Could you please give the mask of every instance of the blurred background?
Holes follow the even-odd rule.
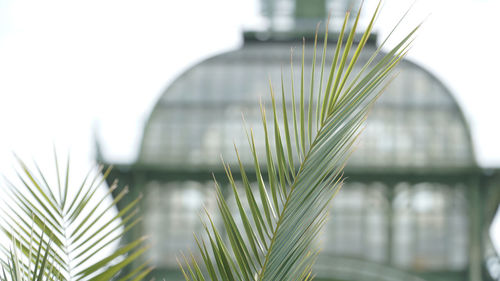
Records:
[[[165,167],[172,164],[141,159],[143,139],[151,113],[168,88],[174,82],[198,89],[203,87],[188,79],[194,69],[200,69],[210,76],[210,57],[243,48],[244,42],[276,41],[271,30],[277,34],[294,26],[290,20],[301,3],[307,7],[321,4],[325,7],[348,7],[352,1],[296,1],[223,0],[149,1],[45,1],[1,0],[0,5],[0,130],[0,171],[8,176],[12,171],[12,151],[43,163],[52,152],[53,145],[72,154],[74,170],[87,170],[99,156],[101,161],[118,165],[117,176],[126,176],[135,164],[142,161],[143,166]],[[477,163],[481,174],[495,175],[495,169],[500,167],[499,96],[496,79],[500,56],[497,50],[500,2],[491,0],[421,0],[416,2],[394,38],[398,38],[425,19],[425,23],[408,56],[408,68],[421,69],[446,95],[451,92],[452,99],[437,102],[449,103],[451,110],[464,125],[450,133],[463,129],[464,141],[466,166]],[[387,190],[398,190],[403,198],[390,204],[395,207],[409,200],[423,216],[407,215],[417,221],[428,221],[424,214],[434,205],[443,207],[446,214],[462,211],[460,203],[469,207],[468,181],[445,183],[452,187],[441,188],[442,182],[404,180],[380,185],[381,180],[360,180],[344,194],[346,205],[338,211],[356,209],[357,196],[367,188],[377,196],[387,197]],[[374,262],[413,272],[458,272],[471,280],[479,280],[468,265],[472,256],[459,252],[449,252],[437,260],[450,260],[434,267],[414,256],[364,256],[354,261],[339,260],[355,267],[358,260]],[[412,5],[413,1],[386,0],[376,26],[378,42],[387,35],[403,13]],[[498,215],[486,232],[496,249],[500,250],[500,219]],[[181,180],[166,184],[157,179],[148,186],[152,193],[167,189],[176,190]],[[202,179],[195,186],[189,181],[190,191],[180,195],[192,198],[209,195],[195,191],[206,185]],[[170,265],[167,258],[176,247],[166,247],[165,256],[153,253],[152,258],[167,269]],[[286,57],[291,46],[301,41],[297,34],[277,50]],[[331,247],[332,252],[359,257],[355,250]],[[473,226],[472,222],[456,222],[450,231],[458,231]],[[405,163],[409,169],[426,165],[424,160]],[[236,63],[244,66],[246,61],[228,56],[227,64]],[[196,209],[196,200],[189,199],[183,208]],[[489,268],[500,277],[500,267],[492,261]],[[258,80],[264,82],[269,73],[263,68]],[[367,11],[372,11],[377,1],[367,0]],[[451,207],[444,203],[451,195],[457,197]],[[468,246],[467,237],[458,238],[458,244]],[[183,127],[183,120],[173,121],[179,123],[168,130]],[[244,37],[244,31],[256,31],[253,36]],[[400,211],[402,221],[413,220]],[[163,103],[176,103],[174,92],[172,100],[164,99]],[[396,115],[382,116],[379,120],[388,120]],[[448,124],[445,117],[435,124]],[[354,221],[353,215],[346,215],[345,220]],[[223,70],[216,79],[224,81]],[[421,235],[442,235],[440,231]],[[370,245],[388,244],[377,240]],[[458,160],[448,158],[449,163],[457,164]],[[165,155],[166,159],[175,159],[175,155]],[[196,68],[199,63],[206,60],[207,64]],[[418,242],[399,242],[413,245]],[[446,111],[437,107],[437,113]],[[169,198],[177,195],[163,194]]]

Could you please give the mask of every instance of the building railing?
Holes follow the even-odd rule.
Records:
[[[366,281],[427,281],[427,280],[402,270],[389,266],[372,262],[349,258],[328,256],[329,257],[321,256],[315,266],[314,272],[317,279],[325,278],[330,279]]]

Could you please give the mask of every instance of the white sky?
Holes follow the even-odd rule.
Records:
[[[53,144],[62,149],[71,151],[74,166],[86,168],[92,164],[93,128],[97,128],[107,156],[119,162],[129,162],[134,158],[143,125],[153,105],[167,85],[184,70],[202,59],[240,46],[242,25],[255,22],[257,11],[254,1],[212,0],[155,1],[103,0],[72,1],[62,0],[29,1],[25,0],[0,0],[0,173],[9,174],[12,170],[12,150],[29,159],[33,157],[43,163],[51,153]],[[402,33],[423,19],[428,18],[408,58],[430,70],[450,88],[461,105],[471,126],[478,162],[483,166],[500,167],[500,153],[498,69],[500,58],[498,30],[500,26],[500,0],[418,0],[402,28]],[[411,4],[413,0],[386,0],[379,22],[379,36],[383,36],[397,19]],[[495,224],[493,235],[500,242],[500,223]]]

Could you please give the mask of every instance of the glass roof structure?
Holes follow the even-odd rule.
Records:
[[[403,60],[396,71],[397,75],[371,110],[366,126],[345,169],[347,181],[331,205],[332,215],[316,241],[323,250],[314,268],[317,281],[353,280],[484,281],[486,250],[490,249],[486,233],[500,201],[500,173],[485,173],[477,167],[468,125],[457,103],[448,89],[432,74],[408,60]],[[246,32],[244,45],[239,49],[210,58],[188,69],[173,82],[160,97],[146,124],[136,163],[119,166],[112,173],[130,186],[133,194],[145,194],[140,209],[144,220],[128,239],[148,235],[153,246],[146,256],[156,268],[153,274],[160,279],[183,280],[175,256],[197,248],[191,233],[201,234],[204,230],[198,216],[207,208],[217,225],[217,206],[211,173],[215,175],[225,193],[229,191],[221,162],[221,155],[226,163],[236,164],[235,144],[244,165],[253,167],[245,127],[253,129],[257,154],[264,158],[265,152],[260,103],[268,114],[271,110],[270,87],[277,99],[281,98],[281,76],[284,81],[284,91],[289,95],[293,89],[297,101],[300,94],[302,47],[298,38],[310,35],[318,20],[325,17],[327,7],[341,14],[359,4],[360,0],[261,0],[262,13],[270,25],[265,32]],[[310,76],[314,50],[312,40],[307,40],[305,47],[305,91],[310,89]],[[377,49],[375,39],[371,39],[358,61],[357,72]],[[324,68],[329,69],[336,40],[331,41]],[[320,72],[316,70],[314,85],[316,89],[321,84]],[[318,47],[317,65],[321,64],[322,47]],[[338,22],[332,21],[330,31],[338,31]],[[287,111],[291,112],[293,105],[289,101]],[[236,181],[239,173],[233,169]]]
[[[406,59],[398,65],[397,75],[373,107],[364,130],[345,170],[348,179],[332,205],[332,215],[318,241],[322,251],[315,268],[316,280],[435,280],[482,281],[485,261],[483,249],[490,249],[486,233],[500,200],[498,185],[500,178],[496,173],[486,174],[476,166],[473,148],[468,126],[458,105],[446,87],[428,71]],[[154,246],[146,256],[156,267],[154,276],[171,280],[182,280],[175,257],[178,252],[187,252],[197,248],[191,234],[204,232],[198,215],[206,208],[213,214],[217,214],[212,171],[222,187],[226,186],[220,156],[227,163],[236,164],[234,145],[238,147],[244,165],[254,166],[249,152],[244,124],[254,132],[257,154],[265,155],[259,99],[267,113],[271,111],[270,85],[278,99],[281,95],[281,77],[282,73],[286,92],[290,94],[293,76],[294,94],[299,99],[302,45],[294,46],[290,41],[271,40],[261,41],[249,36],[242,48],[207,59],[188,70],[170,85],[159,99],[146,124],[139,155],[134,164],[116,167],[112,175],[132,187],[132,195],[144,194],[141,210],[144,220],[128,239],[148,235]],[[305,46],[306,73],[304,89],[309,90],[310,67],[314,50],[310,43]],[[367,61],[377,46],[371,42],[359,59],[360,65]],[[317,72],[314,85],[319,86],[320,76]],[[332,53],[325,60],[331,61]],[[287,106],[292,109],[291,101]]]
[[[240,148],[244,162],[252,166],[250,155],[245,155],[247,139],[243,125],[242,112],[246,123],[257,134],[261,132],[259,99],[266,108],[270,106],[270,80],[276,93],[281,93],[280,77],[283,72],[285,91],[290,92],[291,79],[290,42],[249,42],[241,49],[211,58],[186,71],[164,92],[153,111],[145,131],[137,164],[175,169],[180,167],[220,169],[220,154],[229,163],[235,163],[234,143]],[[384,169],[415,170],[469,168],[475,166],[473,150],[467,125],[457,104],[445,86],[431,74],[412,62],[405,60],[400,64],[398,78],[392,82],[374,107],[356,150],[350,159],[347,170]],[[301,46],[296,46],[293,57],[295,95],[299,94]],[[306,62],[312,60],[313,48],[309,45],[306,49]],[[360,60],[360,66],[370,58],[364,55]],[[257,150],[263,151],[264,143],[257,143]],[[310,87],[306,77],[305,90]],[[371,47],[366,51],[373,52],[375,47]],[[304,71],[309,76],[310,68]]]
[[[470,210],[476,208],[468,198],[473,187],[468,177],[477,170],[469,129],[460,108],[447,88],[429,72],[408,60],[403,60],[398,67],[398,78],[392,81],[372,109],[365,128],[345,170],[349,179],[332,205],[332,215],[318,241],[323,249],[316,267],[319,280],[343,280],[343,274],[378,274],[380,280],[396,280],[400,274],[410,274],[403,280],[416,280],[412,273],[455,272],[447,277],[462,281],[470,263],[469,247],[474,243],[468,230],[471,225]],[[146,194],[144,231],[159,245],[149,256],[159,268],[172,268],[176,266],[172,253],[194,248],[193,242],[186,239],[192,232],[198,232],[203,228],[196,215],[204,206],[216,212],[211,180],[203,175],[213,172],[221,174],[221,155],[226,163],[236,164],[235,144],[244,165],[253,166],[244,125],[254,131],[257,151],[265,158],[260,103],[267,113],[271,111],[271,86],[278,100],[281,95],[281,78],[283,74],[285,92],[290,93],[293,80],[295,98],[299,101],[302,46],[279,40],[259,41],[250,35],[242,48],[207,59],[188,70],[172,83],[159,99],[145,128],[139,156],[134,166],[144,171],[155,171],[142,185]],[[314,50],[311,43],[305,46],[305,89],[310,89],[310,74]],[[368,60],[377,47],[372,43],[360,57],[357,72]],[[315,85],[319,86],[320,74],[317,69]],[[330,267],[331,262],[343,264],[343,267]],[[333,54],[327,54],[326,62],[331,61]],[[320,65],[322,59],[318,55],[316,65]],[[362,263],[364,268],[358,268],[357,263]],[[287,105],[290,113],[292,102]],[[182,226],[170,228],[164,225]]]

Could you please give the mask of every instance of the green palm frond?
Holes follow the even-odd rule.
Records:
[[[46,281],[61,280],[61,272],[55,267],[53,262],[55,256],[50,244],[50,241],[45,241],[42,235],[41,243],[35,245],[33,238],[34,229],[33,228],[34,224],[31,229],[30,243],[28,248],[24,245],[17,242],[13,239],[13,243],[4,258],[0,263],[1,270],[0,275],[0,281]]]
[[[361,66],[359,71],[353,71],[369,37],[380,8],[379,4],[359,41],[355,42],[360,15],[358,11],[351,27],[347,27],[350,15],[346,14],[329,71],[325,69],[328,29],[325,33],[325,39],[319,71],[315,69],[317,41],[317,35],[314,44],[314,52],[312,66],[310,89],[305,89],[304,56],[305,46],[302,50],[302,62],[299,87],[295,88],[292,75],[291,93],[285,93],[282,77],[281,101],[270,86],[272,110],[269,118],[261,104],[263,130],[266,152],[265,159],[258,159],[253,130],[248,131],[249,144],[254,163],[257,188],[253,188],[236,148],[241,179],[235,179],[229,165],[223,164],[230,184],[237,212],[233,214],[220,186],[216,183],[218,209],[224,226],[224,233],[217,229],[214,219],[208,214],[208,221],[204,224],[206,232],[204,238],[195,237],[203,261],[200,265],[193,254],[185,258],[180,264],[186,280],[256,280],[277,281],[312,280],[311,268],[319,252],[313,243],[326,219],[329,203],[341,185],[343,169],[363,126],[370,108],[393,76],[391,72],[407,52],[417,27],[413,30],[391,50],[383,55],[379,47],[372,55],[366,64]],[[314,87],[315,75],[320,74],[318,89]],[[291,98],[291,111],[288,105]]]
[[[12,280],[30,280],[37,275],[36,280],[109,280],[118,275],[123,269],[146,251],[148,247],[142,238],[114,250],[112,245],[117,243],[123,235],[141,220],[137,215],[137,205],[139,198],[133,201],[119,212],[110,216],[110,211],[128,192],[127,188],[121,189],[112,201],[107,200],[112,192],[118,188],[116,182],[102,195],[103,184],[110,171],[109,167],[103,174],[101,169],[91,169],[82,181],[76,184],[70,180],[70,162],[68,157],[64,170],[60,168],[57,155],[55,155],[55,164],[56,176],[53,185],[37,165],[33,171],[27,164],[18,158],[20,170],[17,174],[16,184],[6,180],[8,198],[2,206],[4,217],[1,223],[2,229],[6,236],[14,242],[11,250],[3,249],[10,262],[3,263],[9,269],[15,268],[24,277],[20,279],[11,270]],[[139,280],[152,269],[145,264],[122,280]],[[44,270],[40,269],[39,256],[43,256]],[[10,277],[8,272],[4,277]]]

